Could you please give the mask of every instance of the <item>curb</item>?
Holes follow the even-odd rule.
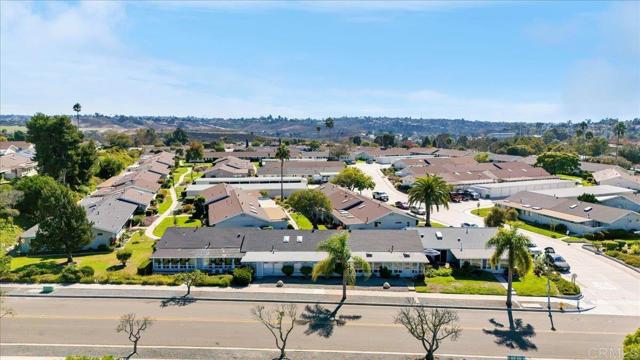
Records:
[[[640,273],[640,269],[639,269],[628,264],[623,261],[608,255],[604,252],[597,252],[592,244],[583,244],[582,247],[583,249],[591,252],[595,254],[595,255],[599,255],[618,263],[636,272]]]
[[[165,300],[178,297],[140,296],[126,295],[68,295],[46,294],[5,294],[6,297],[25,298],[57,298],[80,299],[118,299],[141,300]],[[462,306],[448,305],[410,304],[404,304],[357,302],[344,302],[342,306],[365,306],[388,307],[407,307],[434,308],[483,311],[508,311],[508,309],[503,307]],[[294,300],[268,299],[225,298],[205,297],[187,297],[183,299],[190,299],[196,301],[227,302],[263,303],[280,303],[303,304],[310,305],[314,304],[327,305],[340,305],[340,302],[328,301]],[[521,309],[512,309],[510,310],[516,312],[567,313],[580,313],[590,311],[597,306],[592,307],[566,310]]]

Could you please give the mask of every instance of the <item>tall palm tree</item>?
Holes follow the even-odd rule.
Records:
[[[616,161],[617,163],[619,149],[620,145],[620,140],[624,135],[626,131],[626,127],[624,123],[619,121],[614,125],[613,129],[614,133],[615,134],[617,138],[616,143]]]
[[[280,176],[281,200],[284,200],[283,182],[283,178],[284,162],[290,158],[290,152],[286,144],[281,143],[278,148],[276,152],[275,157],[280,160],[281,165],[280,168]]]
[[[417,179],[412,187],[408,192],[409,196],[408,198],[410,205],[417,205],[424,204],[426,212],[425,216],[426,226],[431,226],[430,220],[431,212],[435,206],[436,212],[441,206],[448,210],[448,204],[450,200],[450,193],[451,187],[439,176],[426,174],[428,175]]]
[[[508,283],[506,304],[508,308],[512,308],[512,292],[513,272],[516,271],[522,276],[526,275],[532,268],[533,262],[528,251],[528,246],[530,242],[529,238],[522,234],[518,233],[518,228],[514,226],[509,229],[501,228],[497,234],[486,242],[486,248],[494,247],[495,249],[490,259],[491,266],[497,266],[501,261],[502,256],[506,253],[507,259],[507,281]]]
[[[73,105],[73,111],[76,112],[77,127],[80,128],[79,123],[79,114],[81,111],[81,107],[80,103],[77,103]]]
[[[328,256],[314,265],[312,272],[312,278],[315,282],[320,275],[332,275],[336,269],[337,264],[339,269],[341,267],[342,274],[343,296],[342,294],[341,305],[346,299],[347,285],[354,285],[356,280],[356,268],[361,269],[366,277],[370,276],[371,272],[371,265],[363,258],[359,256],[352,256],[349,244],[349,232],[342,232],[332,236],[318,245],[318,251],[328,252]],[[333,314],[337,313],[338,307]]]
[[[332,129],[334,126],[334,120],[330,117],[325,120],[325,125],[328,129]]]

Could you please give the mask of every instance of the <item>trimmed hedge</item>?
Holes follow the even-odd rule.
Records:
[[[425,277],[429,278],[440,277],[447,277],[452,275],[453,271],[451,268],[439,267],[441,268],[436,269],[432,268],[428,268],[425,272]]]
[[[286,276],[290,276],[293,274],[294,270],[294,269],[293,265],[285,265],[282,267],[282,271]]]
[[[140,275],[151,275],[152,273],[152,263],[150,259],[145,259],[142,263],[138,265],[137,270],[137,274]]]

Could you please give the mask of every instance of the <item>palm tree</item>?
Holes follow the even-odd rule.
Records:
[[[347,284],[354,285],[356,280],[356,268],[361,269],[366,277],[369,277],[371,273],[371,265],[363,258],[359,256],[352,256],[349,244],[349,236],[348,232],[342,232],[332,236],[318,245],[318,251],[328,252],[328,256],[314,265],[312,272],[312,278],[315,282],[320,275],[332,275],[336,270],[340,270],[342,274],[343,293],[340,305],[334,311],[332,315],[333,317],[346,299]]]
[[[77,127],[80,128],[79,123],[79,114],[81,111],[81,107],[80,103],[77,103],[73,105],[73,111],[76,112]]]
[[[332,129],[334,126],[334,120],[330,117],[325,120],[325,125],[328,129]]]
[[[501,262],[502,257],[506,252],[507,260],[507,281],[508,283],[506,304],[508,308],[512,308],[512,291],[513,271],[517,271],[519,275],[524,276],[531,270],[533,263],[530,255],[528,251],[528,246],[530,242],[529,238],[522,234],[518,233],[518,228],[514,226],[509,229],[501,228],[497,234],[486,242],[486,248],[495,247],[494,252],[490,259],[491,265],[495,267]]]
[[[450,186],[441,177],[427,174],[427,175],[416,180],[414,184],[408,193],[409,195],[408,200],[411,205],[423,203],[425,205],[426,215],[425,213],[426,226],[431,226],[430,219],[432,210],[435,206],[436,212],[441,206],[448,210],[448,204],[450,200]]]
[[[284,162],[290,158],[290,152],[286,144],[281,143],[278,148],[276,152],[275,157],[280,160],[281,166],[280,176],[281,200],[284,200],[283,182],[283,178]]]
[[[626,127],[624,123],[619,121],[614,125],[613,129],[614,133],[615,134],[617,138],[616,145],[616,162],[617,162],[620,143],[620,138],[623,137],[626,131]]]

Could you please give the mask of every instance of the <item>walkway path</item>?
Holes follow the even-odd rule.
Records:
[[[149,225],[145,231],[145,235],[150,238],[155,239],[160,239],[153,234],[154,229],[166,218],[173,213],[179,204],[175,188],[176,187],[181,185],[186,175],[190,174],[193,168],[189,168],[188,171],[181,175],[177,183],[176,183],[169,189],[169,193],[172,199],[172,203],[170,207],[156,219],[153,223]]]

